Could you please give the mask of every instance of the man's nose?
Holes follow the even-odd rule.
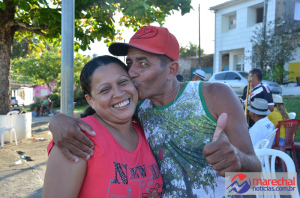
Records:
[[[137,71],[134,67],[133,64],[129,69],[128,74],[131,79],[137,77],[138,76],[138,72]]]

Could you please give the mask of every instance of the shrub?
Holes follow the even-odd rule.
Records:
[[[75,101],[77,106],[78,105],[83,106],[88,104],[86,101],[84,93],[79,89],[75,89],[77,90],[74,90],[74,103]]]
[[[33,111],[34,111],[35,107],[41,106],[40,105],[41,98],[37,96],[34,98],[34,103],[30,104],[30,110]]]
[[[51,93],[49,97],[51,101],[54,101],[53,106],[53,108],[60,107],[61,95],[58,93]]]

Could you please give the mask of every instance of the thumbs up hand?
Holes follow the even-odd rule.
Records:
[[[239,172],[241,169],[241,160],[239,155],[237,154],[239,153],[237,148],[232,145],[229,140],[224,131],[224,130],[226,126],[227,119],[227,115],[226,113],[222,113],[218,118],[217,122],[217,126],[214,134],[212,142],[211,142],[206,145],[205,146],[203,150],[203,154],[206,158],[206,160],[209,164],[213,165],[213,169],[221,176],[225,176],[225,172]]]
[[[213,138],[212,142],[216,141],[223,133],[226,126],[227,119],[227,115],[226,113],[222,113],[219,117],[217,121],[217,126],[215,132],[213,136]]]

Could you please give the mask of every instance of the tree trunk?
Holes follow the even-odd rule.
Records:
[[[6,10],[4,10],[0,9],[0,115],[4,115],[10,111],[10,98],[11,94],[10,87],[10,75],[11,67],[12,53],[13,39],[15,31],[13,24],[15,9],[16,8],[12,7],[13,1],[9,2],[7,0],[3,0],[6,5]]]

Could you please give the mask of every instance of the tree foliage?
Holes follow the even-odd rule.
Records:
[[[60,73],[61,65],[61,57],[59,53],[60,49],[56,48],[52,48],[53,49],[49,50],[46,49],[40,53],[34,53],[30,54],[27,58],[23,58],[13,59],[12,64],[12,70],[15,76],[17,76],[20,78],[24,76],[28,78],[29,80],[30,81],[37,85],[42,84],[46,84],[51,92],[53,91],[51,88],[51,84],[56,82]]]
[[[180,57],[182,58],[186,57],[197,56],[199,55],[198,50],[199,52],[199,45],[193,44],[190,42],[189,41],[189,46],[180,46]],[[201,50],[201,55],[205,54],[204,53],[204,51],[202,48]]]
[[[123,13],[119,23],[120,27],[131,27],[135,30],[146,24],[157,22],[161,25],[163,24],[166,16],[171,14],[175,10],[181,10],[181,15],[189,12],[191,8],[191,0],[129,0],[109,0],[105,1],[93,0],[75,0],[75,51],[78,51],[79,49],[86,50],[91,42],[100,41],[104,38],[104,42],[108,44],[122,38],[121,30],[116,29],[114,17],[117,12]],[[0,0],[0,44],[0,54],[2,55],[0,58],[0,114],[5,114],[9,111],[10,97],[10,73],[12,54],[13,38],[17,39],[19,43],[24,38],[30,40],[34,38],[52,43],[56,46],[60,45],[61,27],[61,12],[62,0]]]
[[[31,54],[26,58],[13,59],[12,64],[12,70],[14,74],[15,80],[24,79],[24,77],[29,81],[30,81],[37,85],[42,84],[46,84],[51,92],[55,91],[51,89],[51,84],[55,82],[56,88],[56,92],[60,92],[61,83],[60,79],[61,75],[61,55],[60,53],[61,49],[57,47],[56,48],[52,46],[49,51],[47,48],[40,52],[39,51]],[[74,62],[74,86],[79,89],[80,87],[80,75],[81,71],[84,66],[92,57],[82,55],[77,53]]]
[[[254,33],[250,41],[251,41],[253,47],[252,54],[249,58],[251,59],[253,66],[258,66],[265,71],[268,65],[270,69],[266,76],[270,80],[274,80],[279,83],[283,83],[284,79],[290,73],[284,69],[284,65],[289,62],[293,60],[297,49],[300,45],[299,40],[296,38],[299,37],[299,33],[293,31],[285,22],[281,22],[279,18],[277,20],[269,22],[267,25],[265,37],[263,31],[263,26],[256,28],[253,33]]]

